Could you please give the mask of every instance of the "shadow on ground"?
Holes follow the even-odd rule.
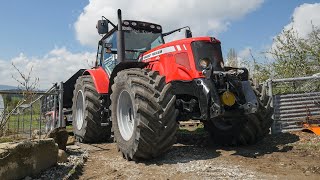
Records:
[[[201,131],[200,132],[196,131],[186,132],[188,131],[179,131],[176,136],[177,136],[177,143],[166,153],[154,159],[145,161],[139,161],[147,165],[157,164],[158,165],[169,164],[186,163],[191,161],[200,160],[206,160],[215,158],[221,156],[220,152],[217,152],[214,146],[209,145],[208,140],[208,134]]]
[[[266,154],[271,154],[275,152],[287,152],[293,149],[292,143],[299,141],[299,136],[293,134],[287,133],[283,133],[275,135],[268,135],[261,141],[253,145],[233,147],[221,146],[214,144],[211,139],[209,135],[205,132],[184,132],[178,132],[177,137],[177,142],[168,152],[161,156],[152,160],[146,161],[140,161],[146,165],[151,164],[158,164],[156,165],[169,164],[184,163],[189,162],[195,160],[205,160],[219,157],[221,155],[221,151],[234,151],[233,155],[239,155],[244,157],[255,158],[262,156]]]
[[[286,152],[290,151],[294,148],[293,147],[292,143],[299,141],[299,136],[289,133],[279,133],[281,134],[271,135],[267,135],[264,139],[257,143],[253,145],[246,146],[232,147],[219,147],[223,150],[230,151],[230,150],[237,151],[232,155],[239,155],[245,157],[253,158],[257,158],[258,156],[262,156],[266,154],[271,154],[275,152]]]

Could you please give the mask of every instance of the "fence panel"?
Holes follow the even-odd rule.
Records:
[[[16,139],[26,139],[43,138],[45,134],[56,127],[61,126],[58,120],[61,119],[58,115],[64,113],[59,113],[61,109],[58,108],[60,103],[63,96],[62,91],[56,83],[52,88],[45,92],[31,92],[34,94],[31,99],[26,102],[21,101],[23,98],[23,91],[0,91],[0,95],[7,97],[4,101],[5,108],[3,112],[3,116],[7,116],[7,118],[1,118],[2,122],[0,124],[0,136],[8,136],[12,137]],[[18,105],[13,105],[12,101],[18,102]],[[6,99],[10,100],[11,104],[8,102],[6,102]],[[5,128],[1,128],[2,125]]]
[[[309,77],[290,78],[284,79],[277,79],[269,80],[267,84],[268,88],[269,96],[272,97],[272,101],[271,105],[273,109],[273,118],[274,122],[271,129],[272,133],[286,132],[288,131],[303,130],[303,123],[304,123],[311,119],[320,122],[320,76],[311,76]]]

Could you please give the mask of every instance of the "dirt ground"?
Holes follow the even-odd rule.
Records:
[[[78,179],[194,179],[287,179],[320,179],[320,137],[308,132],[298,132],[275,135],[269,135],[262,141],[255,145],[239,147],[224,147],[216,146],[210,142],[210,137],[205,133],[191,132],[189,133],[181,132],[177,134],[178,142],[165,154],[153,160],[137,162],[125,160],[118,151],[115,143],[95,144],[88,145],[84,144],[80,144],[81,147],[88,150],[89,156],[87,161],[82,168],[77,173]]]

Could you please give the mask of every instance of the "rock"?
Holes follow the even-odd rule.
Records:
[[[65,128],[60,127],[55,129],[50,132],[49,132],[48,136],[49,138],[53,138],[54,140],[58,145],[59,149],[64,150],[66,150],[66,146],[68,139],[68,135],[69,137],[68,133]]]
[[[29,176],[28,176],[23,179],[24,180],[31,180],[33,179]]]
[[[73,136],[69,136],[67,142],[66,146],[67,145],[74,145],[75,143],[75,137]]]
[[[68,157],[67,153],[63,150],[59,149],[58,152],[58,157],[57,161],[60,163],[64,163],[68,161]]]
[[[37,136],[35,135],[40,135],[40,131],[38,130],[34,130],[33,133],[33,135]]]
[[[52,166],[56,165],[57,161],[58,148],[53,139],[43,139],[45,140],[33,141],[25,141],[17,143],[0,143],[0,179],[21,179],[27,176],[33,176],[38,174],[42,171]]]
[[[38,130],[34,130],[32,133],[32,139],[39,139],[40,131]]]
[[[311,172],[310,171],[306,171],[305,174],[306,176],[310,176],[311,174]]]
[[[80,149],[80,147],[76,145],[71,145],[67,146],[67,149],[71,150],[75,150]]]

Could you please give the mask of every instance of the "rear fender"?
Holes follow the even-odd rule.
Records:
[[[90,69],[85,71],[83,74],[84,75],[90,75],[92,78],[96,88],[96,91],[100,94],[105,94],[109,93],[109,84],[110,80],[108,75],[102,67],[99,67],[95,69]]]
[[[96,89],[99,94],[110,94],[111,92],[111,85],[112,87],[114,77],[116,76],[118,72],[125,69],[134,68],[143,68],[147,66],[147,63],[141,62],[120,62],[120,63],[116,65],[112,72],[110,76],[108,75],[102,67],[99,67],[95,69],[86,70],[83,74],[84,75],[91,75],[92,78],[94,82]]]

